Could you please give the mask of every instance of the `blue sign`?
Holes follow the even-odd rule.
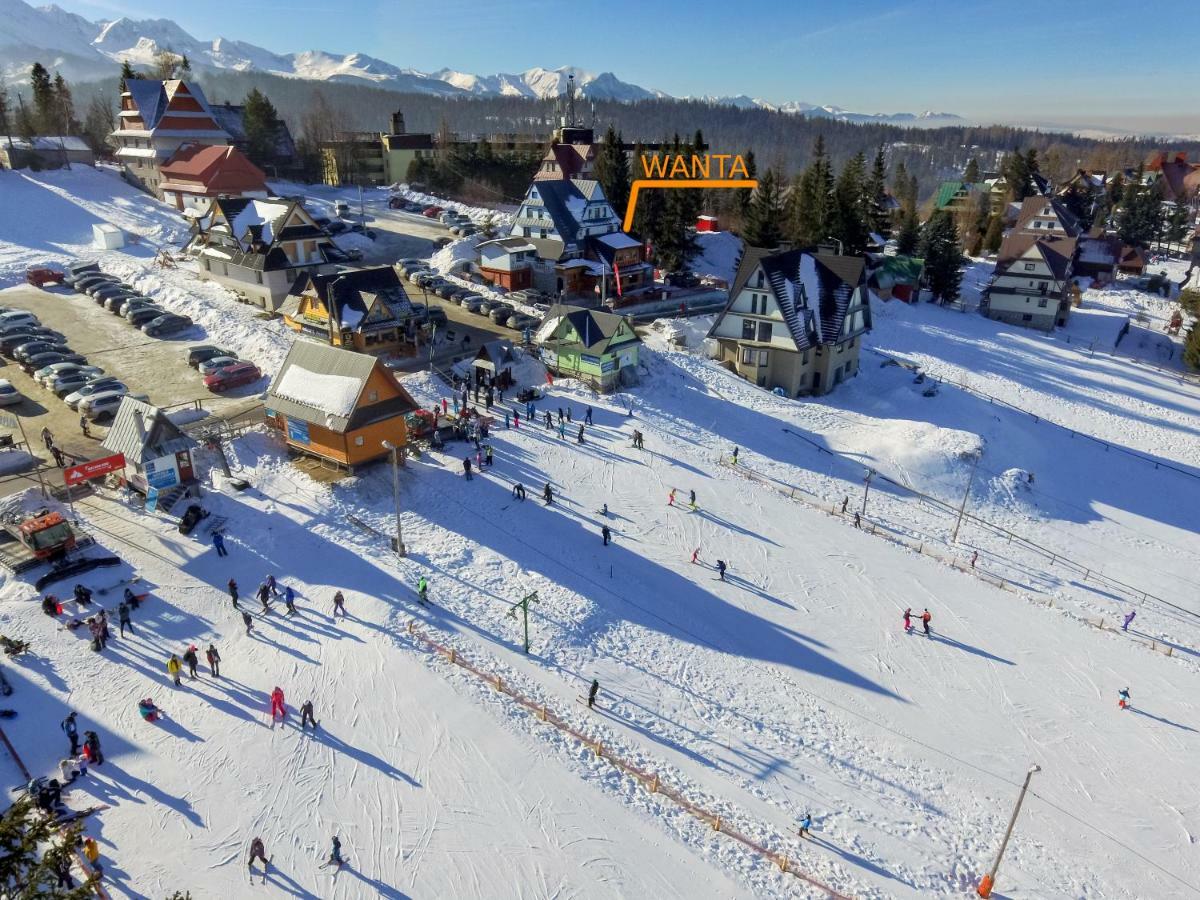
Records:
[[[178,484],[178,473],[172,465],[163,466],[157,461],[151,461],[146,464],[145,476],[147,483],[150,487],[161,489],[171,487]]]
[[[594,365],[600,365],[601,361],[600,357],[587,354],[581,354],[580,358],[582,362]]]
[[[159,494],[158,488],[151,487],[147,490],[145,506],[144,507],[146,512],[153,512],[156,510]]]
[[[288,439],[298,443],[308,444],[311,442],[308,423],[301,420],[296,420],[289,417],[286,419],[287,427]]]
[[[610,358],[601,363],[601,372],[606,374],[616,370],[617,368],[617,360]]]

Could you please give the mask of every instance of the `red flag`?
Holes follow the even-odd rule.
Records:
[[[618,297],[623,297],[620,279],[619,268],[614,260],[612,266],[614,274],[615,286]]]

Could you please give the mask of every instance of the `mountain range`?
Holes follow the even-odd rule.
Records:
[[[116,64],[126,60],[136,67],[152,65],[162,49],[186,56],[193,68],[264,72],[280,76],[319,81],[361,83],[398,91],[454,96],[507,96],[545,99],[564,95],[572,75],[579,94],[586,98],[627,102],[670,97],[667,93],[620,80],[612,72],[593,73],[571,66],[549,69],[537,67],[513,74],[476,75],[445,68],[429,73],[399,66],[361,53],[339,54],[316,50],[279,54],[245,42],[220,37],[212,40],[196,39],[171,19],[93,21],[55,6],[34,7],[22,0],[0,0],[0,79],[9,83],[27,83],[29,67],[36,61],[76,82],[114,77]],[[937,125],[963,121],[954,114],[937,112],[878,114],[852,112],[833,105],[824,106],[795,101],[778,104],[744,96],[694,98],[710,103],[762,109],[854,122],[889,122],[908,125]]]

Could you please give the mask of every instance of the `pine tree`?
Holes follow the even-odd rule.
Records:
[[[782,229],[783,207],[776,172],[769,168],[758,180],[758,186],[753,192],[742,236],[750,246],[772,249],[778,246],[782,238]]]
[[[1194,323],[1188,331],[1183,352],[1183,359],[1186,364],[1192,368],[1200,370],[1200,323]]]
[[[122,66],[119,87],[120,92],[123,93],[127,90],[127,85],[130,80],[134,80],[140,77],[133,69],[129,61],[124,59]]]
[[[631,176],[628,157],[624,149],[622,136],[610,125],[607,129],[597,155],[595,167],[596,178],[617,215],[623,222],[628,204],[631,184]]]
[[[1143,170],[1139,167],[1136,177],[1126,183],[1120,209],[1117,214],[1116,228],[1119,236],[1125,243],[1142,247],[1148,247],[1160,236],[1163,225],[1162,206],[1157,192],[1154,187],[1143,184]]]
[[[281,123],[275,108],[269,99],[256,88],[253,88],[244,100],[243,126],[247,141],[247,156],[257,165],[262,167],[271,166],[278,154],[277,149]]]
[[[969,183],[978,183],[980,180],[980,173],[978,161],[976,157],[972,157],[969,161],[965,169],[963,176],[963,181]]]
[[[0,815],[0,885],[4,885],[4,895],[16,898],[52,897],[58,900],[82,900],[93,895],[92,879],[71,889],[58,888],[57,867],[65,859],[69,860],[72,848],[79,839],[84,824],[81,819],[63,827],[37,810],[31,798],[22,796]]]
[[[1003,173],[1008,183],[1010,199],[1015,202],[1021,202],[1034,193],[1032,173],[1029,167],[1029,156],[1021,152],[1020,148],[1016,148],[1006,156],[1003,166]],[[1036,153],[1033,158],[1036,164]]]
[[[846,162],[837,180],[833,194],[833,215],[828,236],[841,241],[841,251],[852,256],[865,252],[868,238],[868,230],[863,202],[866,182],[865,157],[861,151]]]
[[[742,219],[745,220],[748,216],[752,198],[752,191],[743,189],[737,191],[737,200]],[[747,176],[749,180],[753,180],[757,178],[757,167],[755,155],[752,150],[747,150],[743,155],[743,159],[745,163],[747,172]]]
[[[831,163],[825,149],[823,137],[819,134],[814,143],[812,160],[793,189],[795,196],[789,206],[788,229],[789,237],[798,245],[809,246],[831,238],[836,227],[835,196],[835,184]]]
[[[186,79],[191,77],[192,71],[188,57],[183,54],[180,58],[179,68],[181,77]]]
[[[991,253],[998,252],[1003,240],[1003,224],[1001,216],[998,214],[992,216],[989,221],[988,226],[983,238],[983,249]]]
[[[902,212],[899,231],[896,238],[897,244],[897,254],[907,256],[914,256],[917,252],[920,240],[920,231],[915,214],[910,215]]]
[[[75,120],[73,101],[70,89],[61,73],[56,72],[53,83],[53,88],[56,128],[55,133],[66,135],[72,134],[76,130],[73,125]]]
[[[10,114],[8,96],[7,90],[2,82],[0,82],[0,135],[5,138],[9,147],[11,147],[11,133],[13,125]]]
[[[55,132],[56,112],[54,89],[48,72],[40,62],[35,62],[31,68],[30,79],[33,104],[33,122],[37,134],[49,134]]]
[[[951,215],[944,210],[938,210],[926,224],[921,239],[920,255],[924,258],[926,275],[933,300],[943,303],[950,302],[958,298],[962,275],[963,258],[957,230]]]
[[[863,203],[866,213],[868,229],[886,238],[890,236],[891,219],[888,204],[886,169],[886,161],[884,150],[881,146],[875,156],[871,172],[865,183]]]
[[[1188,235],[1191,217],[1189,209],[1184,202],[1175,202],[1170,214],[1166,219],[1164,231],[1164,237],[1169,242],[1176,243],[1184,240]]]

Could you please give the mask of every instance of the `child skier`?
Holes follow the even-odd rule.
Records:
[[[1119,701],[1118,705],[1120,709],[1127,709],[1131,707],[1130,700],[1130,692],[1127,686],[1119,691]]]
[[[418,581],[417,590],[419,601],[423,605],[427,605],[428,582],[425,575],[421,575]]]
[[[912,614],[911,608],[906,608],[903,614],[904,629],[905,633],[911,633],[913,629],[912,620],[911,622]]]
[[[257,837],[252,840],[250,847],[250,853],[248,863],[248,868],[252,868],[256,859],[261,860],[264,870],[268,865],[268,860],[265,853],[265,846],[261,838]]]
[[[284,700],[284,693],[280,687],[276,686],[271,694],[271,709],[272,721],[277,716],[282,719],[286,717],[286,712]]]
[[[811,837],[811,829],[812,819],[811,814],[806,812],[799,824],[799,837]]]

